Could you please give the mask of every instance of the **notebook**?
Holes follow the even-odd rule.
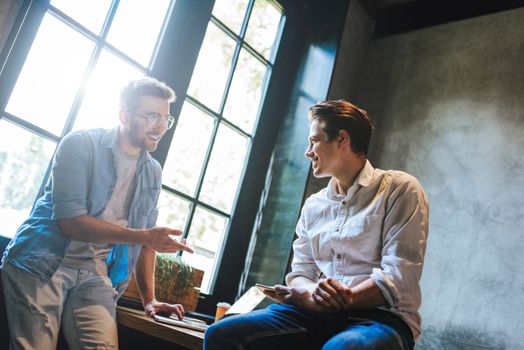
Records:
[[[224,314],[241,314],[249,312],[253,310],[265,297],[264,293],[256,286],[252,286],[249,290],[240,297]]]

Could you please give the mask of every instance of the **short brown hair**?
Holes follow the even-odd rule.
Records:
[[[308,116],[309,121],[318,120],[323,131],[327,134],[329,143],[338,136],[340,130],[347,130],[351,139],[351,148],[354,153],[363,153],[367,156],[368,150],[373,128],[373,124],[366,111],[347,101],[341,100],[334,101],[326,101],[310,106]]]
[[[139,97],[144,96],[156,96],[164,99],[171,103],[177,98],[172,88],[154,78],[146,76],[135,80],[130,81],[127,85],[122,88],[120,95],[120,108],[124,110],[135,111],[139,104]]]

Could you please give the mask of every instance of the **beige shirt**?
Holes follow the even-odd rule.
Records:
[[[293,244],[294,256],[292,263],[292,270],[286,277],[287,284],[296,276],[303,276],[317,282],[322,274],[328,277],[333,277],[349,286],[354,286],[371,277],[380,289],[388,304],[385,309],[398,315],[409,325],[416,340],[420,335],[421,318],[418,312],[421,302],[421,294],[419,285],[423,264],[428,231],[428,205],[426,196],[418,180],[405,172],[376,169],[366,160],[366,164],[345,196],[336,194],[333,178],[327,187],[308,198],[303,208],[296,230],[297,238]]]

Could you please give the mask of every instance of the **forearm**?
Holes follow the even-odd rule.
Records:
[[[351,296],[352,302],[350,308],[353,309],[358,309],[378,307],[387,305],[387,303],[381,292],[379,288],[375,283],[372,278],[368,278],[368,279],[355,286],[351,288]]]
[[[314,282],[308,278],[303,276],[298,276],[294,278],[289,282],[289,287],[304,288],[310,291],[312,291],[317,285],[318,284]]]
[[[61,232],[61,234],[69,238],[86,242],[103,243],[123,243],[146,244],[147,240],[147,230],[134,229],[123,227],[106,222],[89,215],[81,215],[76,217],[64,219],[59,219],[58,222]]]
[[[149,247],[143,246],[136,266],[135,273],[135,277],[137,284],[138,290],[139,290],[144,308],[149,302],[156,300],[155,296],[154,285],[155,285],[154,278],[156,255],[155,251]]]

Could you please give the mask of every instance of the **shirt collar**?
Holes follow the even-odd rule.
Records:
[[[363,168],[357,177],[358,178],[354,181],[358,184],[363,187],[365,187],[369,186],[372,181],[374,173],[374,168],[369,161],[366,158],[366,162]]]
[[[374,168],[366,158],[366,163],[359,173],[353,185],[347,191],[346,195],[341,195],[336,193],[335,188],[335,182],[332,177],[327,187],[327,197],[330,199],[340,199],[346,197],[351,193],[354,193],[355,189],[354,190],[355,186],[365,187],[369,186],[372,181],[374,172]]]
[[[102,146],[107,148],[111,148],[113,155],[117,156],[118,150],[118,138],[120,125],[111,129],[107,130],[101,141]],[[143,149],[140,154],[139,159],[139,163],[148,162],[152,158],[148,151]]]
[[[107,148],[111,148],[115,153],[118,147],[118,133],[119,127],[114,128],[106,131],[101,141],[102,145]]]

